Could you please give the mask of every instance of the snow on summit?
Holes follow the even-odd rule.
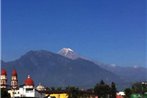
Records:
[[[68,48],[64,48],[60,50],[61,53],[62,51],[65,56],[68,55],[69,52],[74,52],[72,49]]]
[[[70,48],[63,48],[57,53],[59,54],[66,57],[70,59],[77,59],[79,56]]]

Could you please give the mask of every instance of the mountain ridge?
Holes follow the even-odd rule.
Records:
[[[117,81],[117,78],[119,81],[119,77],[111,72],[107,71],[108,70],[103,69],[92,62],[81,58],[75,59],[76,60],[69,59],[65,57],[58,54],[46,51],[29,51],[18,59],[13,61],[7,62],[3,62],[2,67],[9,71],[9,78],[11,73],[14,67],[17,70],[20,75],[20,80],[21,84],[23,81],[23,77],[28,76],[26,75],[31,74],[34,78],[37,83],[40,83],[39,79],[41,81],[46,79],[47,80],[42,82],[46,85],[50,85],[54,86],[59,85],[75,85],[80,87],[82,84],[84,88],[85,87],[92,85],[93,85],[103,79],[104,80],[108,82],[112,81],[113,80]]]
[[[8,70],[9,76],[10,79],[11,72],[14,68],[17,69],[18,73],[19,73],[20,83],[23,83],[23,79],[29,74],[33,76],[36,83],[40,83],[43,80],[47,80],[42,83],[48,86],[62,86],[73,85],[81,87],[91,87],[101,80],[103,80],[109,83],[110,82],[116,82],[119,86],[121,85],[124,87],[118,87],[121,88],[131,85],[131,78],[133,82],[134,81],[140,81],[144,80],[142,78],[147,79],[146,77],[143,77],[143,75],[139,73],[142,72],[145,74],[146,73],[145,70],[138,70],[136,69],[135,71],[131,69],[131,68],[127,70],[127,67],[124,71],[124,68],[118,66],[114,67],[112,67],[107,64],[103,64],[99,63],[100,64],[94,64],[96,63],[90,60],[87,60],[83,58],[71,59],[67,57],[61,55],[57,53],[55,53],[45,50],[31,50],[23,55],[19,58],[15,60],[7,62],[6,62],[2,60],[2,67]],[[138,76],[134,79],[132,79],[136,73],[137,70],[138,72],[137,71]],[[129,75],[130,76],[125,75],[125,73]],[[142,76],[139,79],[138,77]],[[130,73],[131,70],[131,75]],[[23,72],[23,76],[22,74]]]

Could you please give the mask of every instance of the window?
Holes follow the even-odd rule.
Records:
[[[26,88],[26,92],[29,93],[29,92],[33,92],[33,89],[31,88]]]

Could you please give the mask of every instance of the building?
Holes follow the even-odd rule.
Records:
[[[0,83],[0,88],[5,88],[6,90],[7,86],[7,73],[5,69],[3,69],[2,68],[1,73],[0,80],[1,78]]]
[[[46,98],[68,98],[72,96],[73,98],[73,96],[76,97],[72,94],[75,93],[75,92],[76,91],[72,92],[68,90],[52,90],[54,91],[49,91],[45,92],[46,94]],[[89,91],[79,91],[78,93],[82,95],[78,96],[78,98],[98,98],[98,96],[96,96],[93,92]]]
[[[55,94],[49,94],[51,95],[47,98],[68,98],[68,94],[66,93],[55,93],[57,94],[53,93]]]
[[[116,94],[116,98],[124,98],[125,94],[123,91],[121,91]]]
[[[39,85],[35,88],[39,91],[46,91],[45,87],[43,85],[42,86],[40,82]]]
[[[51,91],[46,93],[47,98],[68,98],[69,97],[69,93],[66,91]]]
[[[12,71],[11,80],[11,88],[14,89],[18,89],[18,82],[17,73],[15,69]]]
[[[23,86],[18,88],[19,89],[15,89],[13,86],[12,89],[8,90],[8,94],[9,92],[12,98],[15,97],[27,97],[36,98],[40,98],[44,97],[44,94],[40,93],[39,91],[35,89],[34,84],[34,82],[30,76],[29,74],[27,78],[25,81]],[[12,80],[11,83],[13,82]]]
[[[8,92],[10,94],[11,98],[18,98],[23,97],[23,98],[27,97],[32,98],[44,98],[45,96],[45,94],[40,92],[44,90],[45,90],[44,86],[39,85],[39,86],[36,87],[41,88],[39,92],[35,87],[34,81],[33,80],[30,76],[29,74],[28,76],[25,80],[23,85],[21,86],[18,85],[18,79],[17,75],[18,75],[16,70],[15,69],[12,71],[11,78],[11,83],[9,87],[11,88],[8,89],[7,86],[8,86],[7,83],[7,73],[5,69],[3,69],[1,70],[1,74],[0,79],[1,77],[0,84],[0,88],[3,89],[3,88],[8,90]]]

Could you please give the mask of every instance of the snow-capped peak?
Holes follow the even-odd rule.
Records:
[[[73,59],[77,59],[79,56],[70,48],[63,48],[57,53],[68,58]]]
[[[132,67],[135,69],[139,68],[139,66],[135,65]]]
[[[118,67],[117,66],[116,64],[110,64],[110,66],[114,67]]]
[[[65,57],[69,52],[74,52],[72,49],[68,48],[64,48],[59,51],[60,52],[64,52]]]

